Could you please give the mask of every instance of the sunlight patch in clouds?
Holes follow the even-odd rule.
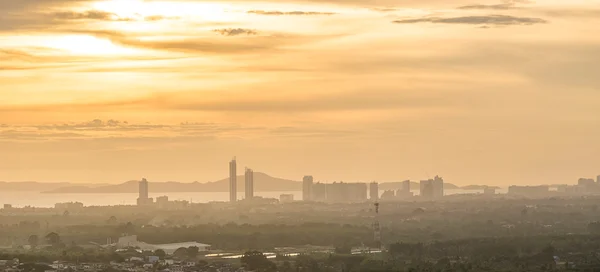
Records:
[[[69,35],[63,36],[53,37],[42,43],[44,46],[60,50],[63,50],[75,55],[100,55],[104,56],[111,55],[122,55],[135,53],[135,50],[122,47],[114,44],[108,40],[102,39],[87,35]]]

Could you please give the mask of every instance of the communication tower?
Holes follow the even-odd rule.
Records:
[[[375,245],[377,248],[381,248],[382,247],[381,238],[381,233],[379,219],[379,206],[380,206],[379,202],[375,202],[374,204],[375,208],[375,216],[373,225],[374,233],[374,237]]]

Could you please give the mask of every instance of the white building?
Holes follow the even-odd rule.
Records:
[[[166,244],[149,244],[144,242],[138,241],[136,235],[129,236],[120,237],[117,243],[117,247],[121,248],[132,247],[137,247],[143,250],[149,250],[153,251],[159,249],[163,250],[168,254],[173,254],[177,249],[181,248],[198,247],[199,251],[202,252],[210,251],[211,247],[210,245],[194,242],[186,242]]]

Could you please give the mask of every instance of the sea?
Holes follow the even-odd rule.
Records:
[[[48,194],[40,192],[22,191],[4,191],[0,193],[0,205],[5,204],[9,204],[15,207],[24,207],[28,206],[44,208],[54,207],[55,203],[72,202],[80,202],[87,206],[133,205],[135,205],[138,197],[136,193],[95,194],[91,193],[81,194]],[[171,193],[150,193],[150,197],[168,196],[170,200],[185,200],[194,203],[224,202],[229,200],[229,192],[173,192]],[[255,196],[279,199],[281,194],[290,194],[294,195],[294,199],[299,200],[302,198],[302,191],[289,191],[287,192],[255,192]],[[483,193],[478,190],[446,190],[445,195],[466,194],[472,194]],[[242,198],[244,193],[238,193],[238,198]],[[412,191],[418,196],[418,191]],[[503,193],[504,189],[496,192]]]

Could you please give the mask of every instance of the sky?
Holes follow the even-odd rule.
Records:
[[[0,0],[0,181],[49,181],[118,183],[144,177],[151,181],[208,182],[228,176],[228,161],[236,155],[241,175],[244,166],[279,177],[298,180],[310,174],[320,181],[386,181],[419,180],[441,175],[448,182],[461,185],[557,184],[575,183],[578,178],[600,175],[600,31],[600,0],[487,1],[483,0],[144,0]]]

